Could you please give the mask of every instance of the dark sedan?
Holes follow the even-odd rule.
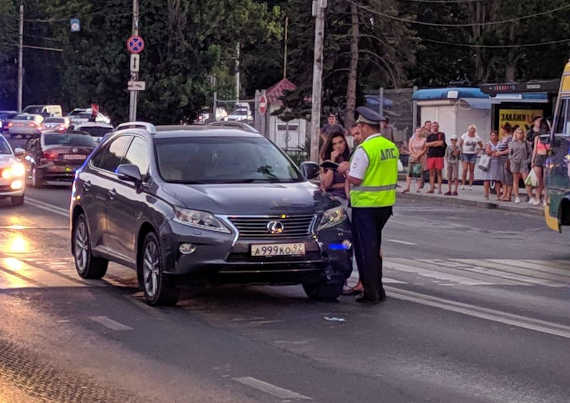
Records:
[[[100,278],[105,275],[110,260],[136,269],[147,302],[152,305],[177,302],[179,281],[272,284],[302,284],[309,297],[336,299],[352,268],[350,227],[345,210],[340,203],[306,180],[287,156],[261,135],[240,130],[214,127],[200,130],[186,127],[170,127],[164,131],[160,127],[155,131],[135,128],[118,131],[107,137],[78,172],[73,186],[70,211],[72,234],[72,249],[78,274],[85,278]]]
[[[49,181],[62,181],[72,183],[76,171],[84,162],[89,155],[97,145],[96,141],[89,135],[69,133],[64,134],[56,132],[45,132],[38,137],[27,142],[26,147],[26,160],[31,177],[31,185],[34,187],[40,187]]]

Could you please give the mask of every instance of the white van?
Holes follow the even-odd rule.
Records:
[[[41,115],[45,117],[63,117],[62,108],[60,105],[29,105],[24,108],[23,113],[36,114]]]

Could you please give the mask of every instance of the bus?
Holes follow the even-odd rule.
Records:
[[[551,133],[546,140],[550,145],[550,150],[545,169],[546,203],[544,213],[547,226],[554,231],[562,232],[562,226],[570,226],[570,60],[566,65],[562,75]]]

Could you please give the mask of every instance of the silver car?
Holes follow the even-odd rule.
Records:
[[[17,115],[8,122],[8,132],[10,137],[14,137],[18,136],[27,138],[40,136],[42,131],[42,124],[44,120],[43,116],[36,114],[32,114],[22,113]]]
[[[10,197],[12,205],[15,206],[23,204],[24,200],[25,184],[25,166],[17,160],[16,155],[23,156],[24,150],[16,148],[16,154],[13,152],[7,140],[0,134],[0,198]]]

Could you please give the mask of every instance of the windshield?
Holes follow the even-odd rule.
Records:
[[[97,143],[95,141],[91,136],[87,135],[63,134],[44,134],[44,143],[46,146],[51,145],[77,146],[81,146],[96,147]]]
[[[299,182],[304,180],[297,169],[284,155],[277,147],[264,138],[250,138],[214,137],[212,138],[168,138],[156,140],[156,148],[159,170],[164,180],[171,182],[194,184],[203,183],[210,183]]]
[[[19,114],[12,119],[15,120],[35,120],[35,116],[33,115]]]
[[[45,123],[65,123],[65,119],[63,118],[47,118],[45,121]]]
[[[0,137],[0,155],[6,155],[6,154],[10,155],[11,153],[11,151],[8,143],[4,137]]]
[[[247,111],[242,109],[238,110],[237,110],[232,113],[235,115],[247,115]]]
[[[23,112],[33,114],[41,114],[43,110],[43,107],[39,106],[35,106],[33,107],[29,106],[24,109]]]

